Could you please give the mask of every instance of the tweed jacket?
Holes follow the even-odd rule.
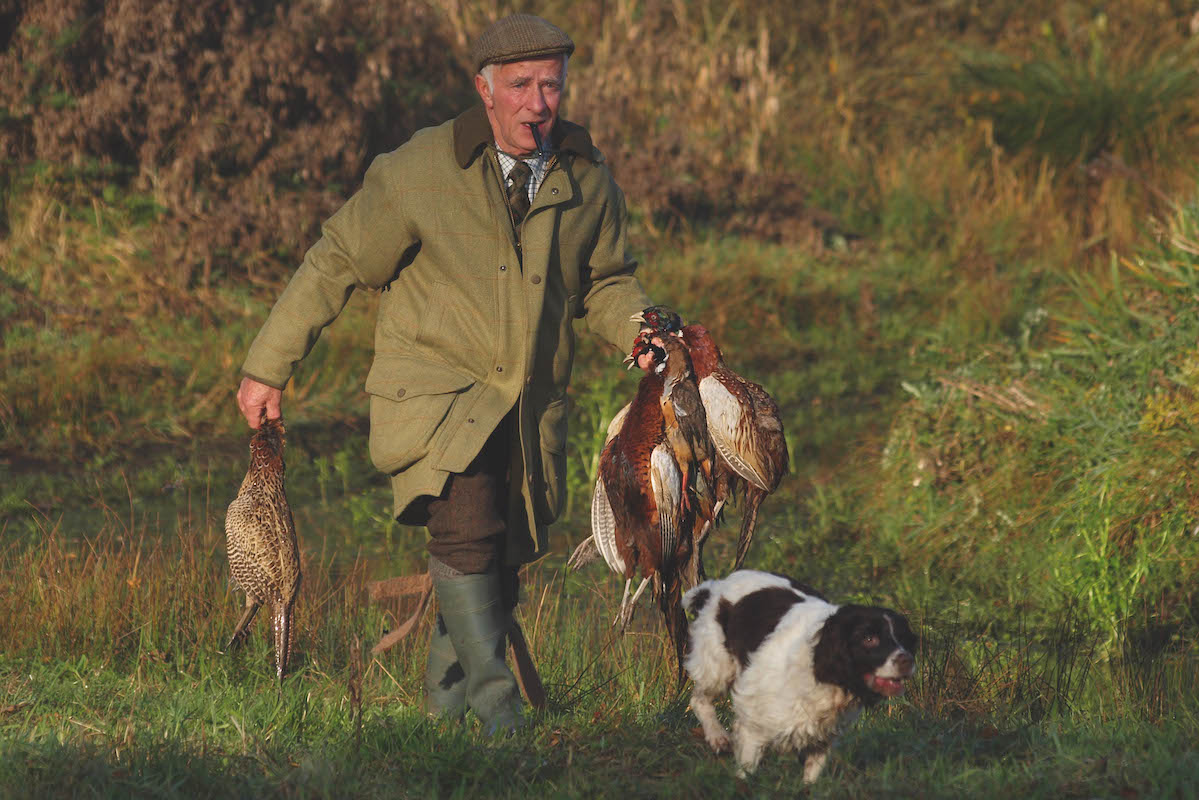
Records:
[[[439,495],[449,474],[464,470],[505,415],[517,407],[520,459],[513,459],[513,480],[520,481],[527,522],[509,533],[505,560],[516,565],[540,556],[546,550],[546,526],[556,519],[564,505],[568,408],[566,394],[574,353],[573,319],[584,318],[591,329],[622,351],[628,351],[639,327],[628,318],[651,303],[635,276],[636,263],[626,251],[627,214],[624,197],[584,128],[559,119],[550,137],[557,154],[522,225],[518,248],[509,215],[490,125],[480,104],[448,123],[419,131],[401,148],[373,159],[360,190],[322,226],[322,236],[308,252],[252,344],[242,369],[244,375],[282,389],[323,330],[340,312],[355,288],[382,289],[375,328],[374,359],[364,386],[370,397],[370,455],[376,467],[390,475],[397,518],[417,497]]]

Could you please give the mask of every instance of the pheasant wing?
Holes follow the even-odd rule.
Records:
[[[769,469],[762,456],[755,448],[750,434],[752,402],[742,380],[721,380],[713,374],[700,382],[700,394],[706,412],[709,432],[717,451],[737,474],[748,482],[765,490],[770,486]]]
[[[606,433],[605,444],[610,441],[613,437],[619,433],[632,404],[631,402],[624,406],[614,415],[613,419],[609,422]]]
[[[655,447],[651,456],[650,482],[653,496],[657,508],[658,524],[661,547],[661,562],[664,563],[673,557],[678,545],[680,532],[680,510],[683,497],[682,474],[668,444],[662,443]]]
[[[752,401],[755,438],[758,445],[755,449],[761,452],[768,466],[765,472],[767,479],[765,490],[771,493],[776,487],[789,468],[789,457],[778,404],[761,385],[746,380],[745,387]]]

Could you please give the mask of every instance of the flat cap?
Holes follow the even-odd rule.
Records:
[[[471,51],[471,59],[477,73],[486,64],[526,60],[558,54],[570,55],[575,49],[574,43],[564,31],[541,17],[528,14],[513,14],[496,21],[483,31],[473,45]]]

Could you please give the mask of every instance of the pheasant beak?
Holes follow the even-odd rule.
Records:
[[[645,321],[643,312],[638,312],[630,317],[630,321],[636,322],[643,325],[645,324]]]

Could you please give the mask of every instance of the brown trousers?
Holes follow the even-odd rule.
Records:
[[[480,574],[490,571],[494,564],[502,564],[502,550],[508,527],[509,495],[509,461],[514,444],[512,426],[516,423],[514,410],[504,418],[466,469],[450,476],[440,496],[419,498],[401,517],[403,523],[425,526],[429,532],[428,553],[444,564],[464,574]]]

